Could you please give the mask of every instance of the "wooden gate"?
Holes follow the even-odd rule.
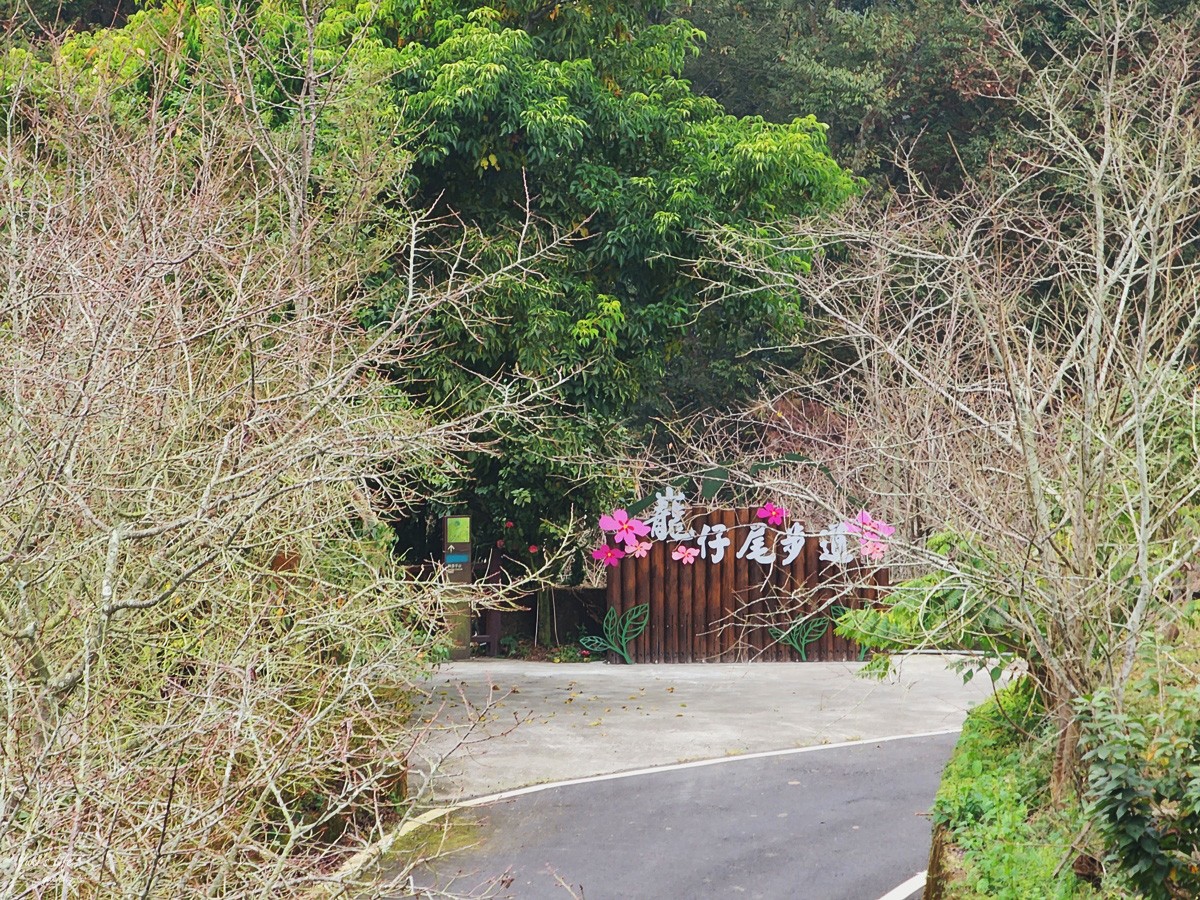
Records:
[[[821,537],[807,528],[802,549],[787,566],[780,563],[789,555],[781,551],[783,532],[767,528],[764,544],[777,561],[769,564],[736,555],[754,525],[762,525],[753,508],[715,511],[693,510],[690,524],[693,529],[724,525],[730,542],[719,563],[708,558],[685,564],[671,557],[679,542],[654,540],[642,559],[630,554],[608,569],[607,604],[618,616],[643,603],[649,607],[648,627],[627,646],[632,662],[674,663],[751,661],[854,660],[860,657],[859,645],[835,635],[831,621],[808,626],[809,620],[831,620],[844,609],[872,604],[887,584],[887,570],[864,566],[859,560],[843,567],[822,559]],[[811,627],[812,643],[799,639],[792,627]],[[789,636],[804,652],[789,644]],[[610,653],[610,662],[620,658]]]

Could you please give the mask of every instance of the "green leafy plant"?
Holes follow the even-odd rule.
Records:
[[[603,623],[604,637],[590,636],[582,638],[580,642],[588,651],[599,652],[611,651],[621,656],[627,664],[632,664],[627,648],[629,642],[641,635],[647,626],[649,617],[649,604],[641,604],[631,608],[621,616],[613,607],[608,610]]]
[[[836,624],[844,614],[852,610],[851,608],[835,604],[830,607],[831,618]],[[864,659],[869,649],[866,645],[859,644],[859,649],[858,658],[860,661]]]
[[[1088,765],[1088,790],[1091,816],[1129,881],[1147,900],[1170,900],[1200,896],[1200,718],[1196,711],[1197,691],[1165,686],[1162,707],[1146,713],[1120,709],[1108,691],[1097,691],[1084,714],[1085,761]]]
[[[798,620],[792,623],[786,630],[773,627],[768,628],[769,633],[774,640],[781,642],[790,646],[798,652],[802,660],[807,660],[806,648],[825,634],[828,629],[831,620],[827,617],[822,616]]]

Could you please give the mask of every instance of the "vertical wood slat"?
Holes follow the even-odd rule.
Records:
[[[680,602],[677,580],[672,582],[672,577],[675,573],[668,547],[664,542],[655,542],[651,552],[652,572],[658,572],[657,587],[664,593],[665,611],[665,633],[663,643],[663,661],[671,663],[679,661],[679,641],[687,634],[684,629],[682,612],[687,607]]]
[[[793,573],[794,597],[783,623],[780,627],[787,627],[804,612],[809,604],[810,595],[809,590],[812,554],[810,548],[816,538],[806,536],[802,550],[793,564]],[[799,661],[801,657],[797,651],[789,645],[783,650],[787,661]]]
[[[649,556],[641,559],[634,558],[636,589],[636,605],[644,604],[650,607],[651,618],[654,616],[654,605],[650,599]],[[640,662],[654,662],[651,645],[653,625],[653,617],[650,624],[635,641],[638,651],[637,657]],[[659,627],[659,634],[661,640],[661,621]],[[661,606],[658,613],[661,614]]]
[[[765,591],[764,580],[768,574],[767,568],[761,563],[754,561],[746,557],[747,583],[745,593],[736,615],[740,625],[733,649],[735,654],[734,659],[738,661],[748,660],[752,642],[750,623]],[[754,507],[749,507],[744,511],[745,533],[749,534],[749,528],[760,521],[756,516]]]
[[[706,655],[710,662],[721,662],[723,645],[726,639],[726,631],[730,623],[726,620],[727,610],[731,608],[733,603],[735,562],[734,553],[737,548],[737,533],[735,529],[735,512],[731,510],[721,510],[715,519],[725,526],[725,536],[732,542],[725,549],[725,555],[721,564],[717,580],[717,590],[708,597],[707,615],[710,624]]]
[[[609,566],[605,566],[606,576],[606,586],[607,610],[615,610],[618,617],[622,612],[622,605],[621,601],[622,585],[620,570]],[[607,662],[614,665],[619,659],[615,651],[609,650],[606,655]]]
[[[739,559],[736,554],[745,540],[747,530],[743,527],[746,520],[744,507],[730,511],[732,539],[729,549],[733,554],[732,589],[723,599],[722,616],[726,627],[721,631],[720,660],[729,661],[733,659],[733,649],[737,635],[733,625],[735,611],[739,610],[745,602],[748,582],[747,561],[744,557]]]
[[[728,552],[722,562],[714,565],[711,561],[712,554],[710,549],[707,565],[709,570],[704,573],[705,585],[704,602],[696,605],[697,628],[696,649],[697,660],[709,663],[719,661],[722,594],[722,575],[728,562]],[[708,519],[708,524],[713,525],[722,523],[725,510],[711,510]],[[703,628],[698,624],[703,621]]]
[[[833,591],[826,586],[836,579],[840,580],[844,579],[844,568],[839,565],[825,561],[818,577],[819,587],[817,598],[819,607],[823,608],[822,615],[826,617],[830,615],[830,602],[834,595]],[[827,627],[819,642],[820,652],[818,659],[825,661],[834,660],[833,642],[834,638],[831,627]]]
[[[762,568],[761,564],[753,561],[748,556],[743,559],[745,565],[746,581],[744,590],[741,592],[733,611],[733,618],[737,625],[732,643],[728,648],[724,658],[734,661],[740,661],[746,658],[746,649],[750,639],[749,626],[749,619],[753,612],[757,597],[761,590],[760,583]],[[743,542],[748,535],[750,527],[757,522],[753,508],[749,508],[741,510],[741,520],[743,524]]]
[[[618,615],[625,613],[637,603],[636,570],[636,560],[630,556],[626,556],[620,562],[619,567],[621,578],[622,608],[618,611]],[[631,659],[636,662],[642,661],[637,654],[637,641],[632,641],[627,649]]]
[[[749,659],[756,660],[771,661],[773,656],[770,652],[770,639],[766,627],[769,609],[777,602],[782,576],[779,551],[779,532],[771,526],[766,533],[766,544],[770,552],[775,555],[774,563],[759,568],[759,584],[751,611],[750,628],[748,636],[749,648]]]
[[[781,543],[777,535],[774,549],[777,555],[772,577],[772,591],[763,604],[763,613],[758,632],[761,645],[761,657],[764,661],[777,662],[783,659],[778,642],[772,638],[768,629],[772,627],[781,627],[778,623],[780,607],[787,603],[790,578],[790,566],[786,567],[782,564],[783,554]]]
[[[737,559],[735,554],[734,565],[734,588],[732,594],[723,599],[721,613],[725,628],[721,631],[720,658],[723,662],[733,661],[736,644],[741,637],[741,626],[737,623],[747,599],[748,573],[748,563],[745,558]],[[736,553],[744,542],[746,536],[744,508],[739,507],[734,510],[734,535],[730,549]]]
[[[705,574],[707,583],[706,588],[707,601],[706,608],[706,617],[709,609],[720,609],[724,606],[723,591],[723,572],[729,561],[728,547],[721,563],[714,565],[710,563]],[[717,511],[710,514],[709,519],[709,524],[724,524],[723,511]]]
[[[682,567],[691,570],[692,592],[692,608],[698,610],[706,610],[709,604],[708,597],[708,582],[706,569],[710,564],[707,559],[702,560],[697,557],[694,563]],[[701,514],[694,517],[693,526],[697,532],[701,531],[707,519],[707,515]],[[693,510],[694,514],[701,511]]]
[[[687,662],[690,650],[692,626],[691,603],[684,597],[680,588],[679,563],[671,558],[671,548],[665,543],[661,543],[660,563],[664,568],[664,588],[669,597],[673,598],[677,626],[669,647],[669,655],[674,662]]]
[[[805,553],[802,547],[800,553],[786,569],[784,576],[785,591],[776,603],[772,623],[780,630],[787,629],[794,618],[803,596],[805,569]],[[793,661],[797,658],[789,646],[781,642],[777,642],[775,648],[776,658],[780,661]]]
[[[654,662],[666,662],[666,648],[674,629],[674,616],[670,614],[669,607],[675,604],[675,599],[666,595],[663,582],[664,568],[660,561],[661,547],[659,542],[654,542],[646,560],[651,614],[650,625],[650,653]]]
[[[739,534],[736,528],[737,515],[735,510],[721,510],[720,520],[726,527],[726,535],[730,540],[722,566],[720,583],[721,587],[716,605],[709,608],[714,620],[721,617],[725,608],[732,608],[735,602],[737,560],[735,554],[739,546]],[[711,645],[715,655],[719,657],[721,635],[717,634],[717,642]]]
[[[709,593],[708,570],[713,567],[706,547],[705,559],[696,558],[695,570],[691,575],[691,635],[688,642],[688,652],[693,662],[703,662],[708,654],[708,613]],[[698,511],[695,520],[691,523],[697,535],[701,533],[705,525],[713,522],[713,511]]]
[[[804,593],[805,600],[802,612],[809,615],[816,607],[816,591],[818,584],[820,560],[818,538],[813,535],[806,538],[804,553],[805,560]],[[814,653],[818,648],[814,645],[808,653],[808,659],[814,659]],[[807,530],[811,532],[811,528]]]
[[[694,611],[696,607],[694,596],[694,565],[683,565],[680,561],[669,559],[670,564],[676,569],[679,588],[680,601],[686,608]],[[693,623],[693,633],[696,627]],[[689,642],[695,637],[690,637]]]

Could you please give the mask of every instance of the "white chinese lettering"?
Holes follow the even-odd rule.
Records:
[[[749,532],[745,540],[737,552],[736,557],[740,559],[748,557],[753,561],[768,565],[774,563],[776,556],[774,552],[765,545],[766,524],[758,523],[750,526]]]
[[[831,527],[821,535],[820,542],[821,552],[820,559],[840,565],[844,565],[853,561],[854,554],[848,543],[846,525],[842,523]]]
[[[793,522],[779,542],[784,554],[781,565],[786,566],[790,565],[802,554],[806,541],[806,536],[803,529],[803,524],[799,522]]]
[[[707,545],[712,551],[711,563],[718,564],[723,560],[727,547],[731,544],[731,540],[726,536],[727,526],[723,524],[716,524],[711,527],[712,536]]]
[[[654,506],[646,521],[655,540],[667,540],[686,541],[695,539],[696,535],[694,531],[686,527],[685,520],[687,509],[685,494],[669,486],[664,493],[656,492]]]

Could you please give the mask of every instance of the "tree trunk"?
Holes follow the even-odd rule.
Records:
[[[1053,765],[1050,782],[1051,800],[1056,807],[1062,807],[1081,792],[1083,780],[1083,769],[1079,744],[1080,733],[1079,726],[1068,692],[1055,684],[1055,689],[1047,699],[1047,708],[1051,714],[1057,733]]]

